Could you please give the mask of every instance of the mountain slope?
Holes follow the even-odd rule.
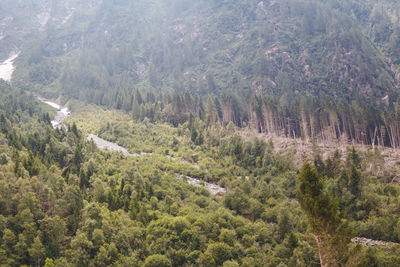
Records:
[[[217,2],[209,1],[192,4],[188,1],[117,2],[110,5],[106,3],[97,4],[82,14],[72,13],[69,22],[59,25],[56,20],[48,22],[47,31],[36,41],[40,51],[27,52],[25,59],[29,70],[23,77],[40,86],[62,80],[61,84],[53,84],[56,89],[75,95],[77,90],[104,91],[110,88],[118,90],[118,86],[138,85],[144,81],[149,81],[151,86],[157,88],[173,88],[181,91],[188,90],[202,94],[210,92],[218,94],[223,90],[232,89],[242,92],[248,90],[263,94],[270,93],[279,95],[296,92],[317,94],[321,92],[336,97],[353,99],[359,94],[372,98],[382,97],[393,92],[395,85],[394,76],[383,55],[362,32],[358,24],[346,14],[322,2],[293,0],[280,2],[268,1]],[[55,62],[67,59],[69,67],[63,66],[59,72],[43,81],[35,79],[35,69]]]
[[[278,1],[186,0],[75,0],[57,1],[49,0],[5,1],[0,2],[0,17],[11,16],[8,24],[1,25],[6,40],[16,40],[0,47],[3,58],[15,50],[21,51],[12,83],[0,82],[0,265],[15,266],[321,266],[400,266],[400,217],[399,156],[396,149],[380,146],[400,147],[400,103],[397,99],[396,70],[396,54],[389,44],[395,34],[390,8],[397,5],[388,1],[282,0]],[[53,129],[50,117],[57,111],[35,98],[36,94],[61,101],[73,111],[66,121],[67,128]],[[372,19],[377,11],[391,20],[384,23],[387,34]],[[125,153],[102,150],[105,146],[117,148]],[[87,141],[95,133],[97,142]],[[356,144],[380,145],[373,148]]]
[[[167,121],[177,125],[189,119],[191,113],[201,119],[215,115],[210,113],[214,104],[220,123],[232,122],[239,127],[248,126],[261,132],[313,140],[341,139],[364,144],[376,144],[396,147],[400,145],[400,126],[398,122],[398,78],[397,53],[400,41],[396,27],[398,4],[387,1],[329,1],[301,0],[269,1],[209,1],[195,2],[185,0],[155,1],[68,1],[57,6],[50,2],[41,2],[50,17],[34,36],[26,37],[13,82],[14,86],[36,91],[51,97],[61,95],[127,111],[137,119],[148,118],[152,121]],[[207,110],[205,97],[208,93],[214,96]]]

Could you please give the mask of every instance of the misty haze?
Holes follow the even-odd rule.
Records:
[[[0,266],[142,266],[146,267],[181,266],[227,267],[280,266],[400,266],[400,2],[388,0],[63,0],[0,0]]]

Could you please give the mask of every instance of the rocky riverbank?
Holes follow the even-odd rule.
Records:
[[[356,237],[351,239],[351,241],[354,243],[358,243],[362,244],[362,245],[367,247],[372,246],[386,246],[386,247],[394,245],[395,243],[378,240],[374,240],[362,237]]]
[[[89,134],[87,138],[88,141],[93,141],[99,149],[108,150],[114,152],[121,152],[123,155],[128,156],[133,156],[133,154],[129,153],[127,149],[116,144],[103,139],[93,134]]]
[[[197,187],[203,186],[207,188],[213,196],[214,195],[220,195],[226,192],[226,189],[219,186],[220,185],[204,182],[203,182],[200,180],[192,177],[186,176],[181,175],[183,174],[177,174],[177,178],[183,180],[185,180],[190,184]]]
[[[89,134],[87,138],[88,141],[93,141],[99,149],[108,150],[112,152],[119,152],[126,156],[137,157],[147,155],[153,153],[149,153],[141,152],[140,154],[136,153],[130,153],[126,148],[122,147],[115,143],[108,141],[97,136],[93,134]],[[60,105],[54,102],[41,97],[38,97],[39,100],[51,106],[57,110],[57,114],[51,122],[54,128],[67,128],[63,121],[68,118],[71,114],[67,107],[63,107]],[[185,180],[190,184],[197,187],[204,186],[209,190],[212,195],[220,195],[226,192],[226,189],[219,186],[220,185],[204,182],[204,183],[198,179],[191,177],[178,174],[178,179]],[[194,167],[198,168],[197,164]]]
[[[56,128],[60,129],[61,128],[67,129],[67,127],[64,123],[64,120],[68,118],[71,114],[71,111],[66,107],[64,107],[54,102],[41,97],[38,97],[38,99],[42,102],[47,104],[56,109],[57,109],[57,112],[55,116],[51,121],[52,126],[56,129]]]

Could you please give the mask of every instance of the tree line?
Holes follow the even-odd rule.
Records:
[[[99,92],[92,100],[95,104],[110,106],[117,109],[122,109],[137,121],[148,120],[152,122],[167,122],[177,126],[195,118],[202,120],[207,126],[219,124],[223,126],[231,122],[237,127],[245,128],[269,135],[275,135],[293,138],[301,138],[302,140],[323,142],[340,141],[350,144],[359,144],[383,146],[396,148],[400,146],[400,115],[399,102],[389,98],[378,103],[370,104],[355,100],[350,103],[343,101],[338,101],[326,95],[321,95],[320,97],[299,95],[293,96],[279,96],[249,94],[241,95],[231,92],[226,92],[219,96],[209,94],[205,96],[191,94],[188,92],[181,94],[177,92],[169,93],[148,92],[137,89],[132,91],[122,91],[111,97]]]

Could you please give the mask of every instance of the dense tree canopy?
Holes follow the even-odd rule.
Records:
[[[390,146],[395,152],[400,145],[400,111],[398,85],[400,30],[398,26],[399,5],[396,1],[300,0],[265,1],[248,0],[226,1],[214,0],[94,1],[90,0],[26,1],[2,0],[0,7],[0,58],[6,58],[10,52],[20,52],[11,84],[0,80],[0,266],[7,266],[272,266],[400,266],[400,194],[397,158],[380,153]],[[54,129],[51,123],[56,111],[36,99],[35,93],[62,102],[73,111],[66,128]],[[99,149],[94,141],[86,140],[90,133],[126,148],[129,153],[112,152]],[[353,237],[374,239],[379,246],[363,246]],[[330,152],[327,142],[342,149]],[[386,161],[393,161],[392,168],[386,168]]]
[[[346,139],[356,143],[400,147],[398,74],[399,70],[399,30],[396,23],[399,17],[399,4],[392,1],[296,0],[274,1],[221,1],[209,0],[195,3],[189,0],[151,1],[117,1],[113,3],[69,0],[62,4],[41,0],[16,6],[14,1],[5,1],[3,15],[18,18],[4,24],[7,38],[1,39],[5,50],[10,51],[9,39],[13,38],[22,52],[17,62],[18,67],[14,75],[14,85],[56,98],[61,94],[87,102],[123,110],[131,114],[137,120],[170,122],[175,126],[188,120],[191,114],[209,123],[220,122],[225,124],[231,121],[238,126],[246,126],[260,132],[310,140]],[[25,18],[20,17],[22,10],[29,15]],[[11,31],[18,26],[21,31]]]
[[[318,265],[320,252],[328,262],[361,262],[353,265],[373,264],[399,264],[398,246],[368,249],[348,244],[352,234],[399,243],[398,202],[399,189],[384,177],[378,180],[362,169],[369,159],[350,148],[344,161],[336,154],[326,160],[315,155],[315,168],[306,164],[296,180],[296,167],[291,162],[290,155],[273,152],[274,143],[241,137],[231,124],[224,127],[194,119],[176,127],[165,124],[147,122],[137,123],[123,113],[74,104],[76,112],[69,122],[71,130],[53,130],[48,120],[47,112],[51,111],[24,92],[14,91],[7,85],[3,85],[2,97],[14,100],[4,103],[1,108],[2,124],[0,152],[0,252],[1,262],[8,266],[109,266],[237,266]],[[92,143],[85,140],[86,131],[93,131],[128,148],[132,153],[145,151],[149,153],[140,157],[127,157],[120,154],[100,150]],[[214,196],[204,187],[194,187],[176,177],[183,175],[218,184],[228,190],[225,194]],[[201,143],[191,137],[193,131],[204,137]],[[347,257],[336,258],[339,254]]]

